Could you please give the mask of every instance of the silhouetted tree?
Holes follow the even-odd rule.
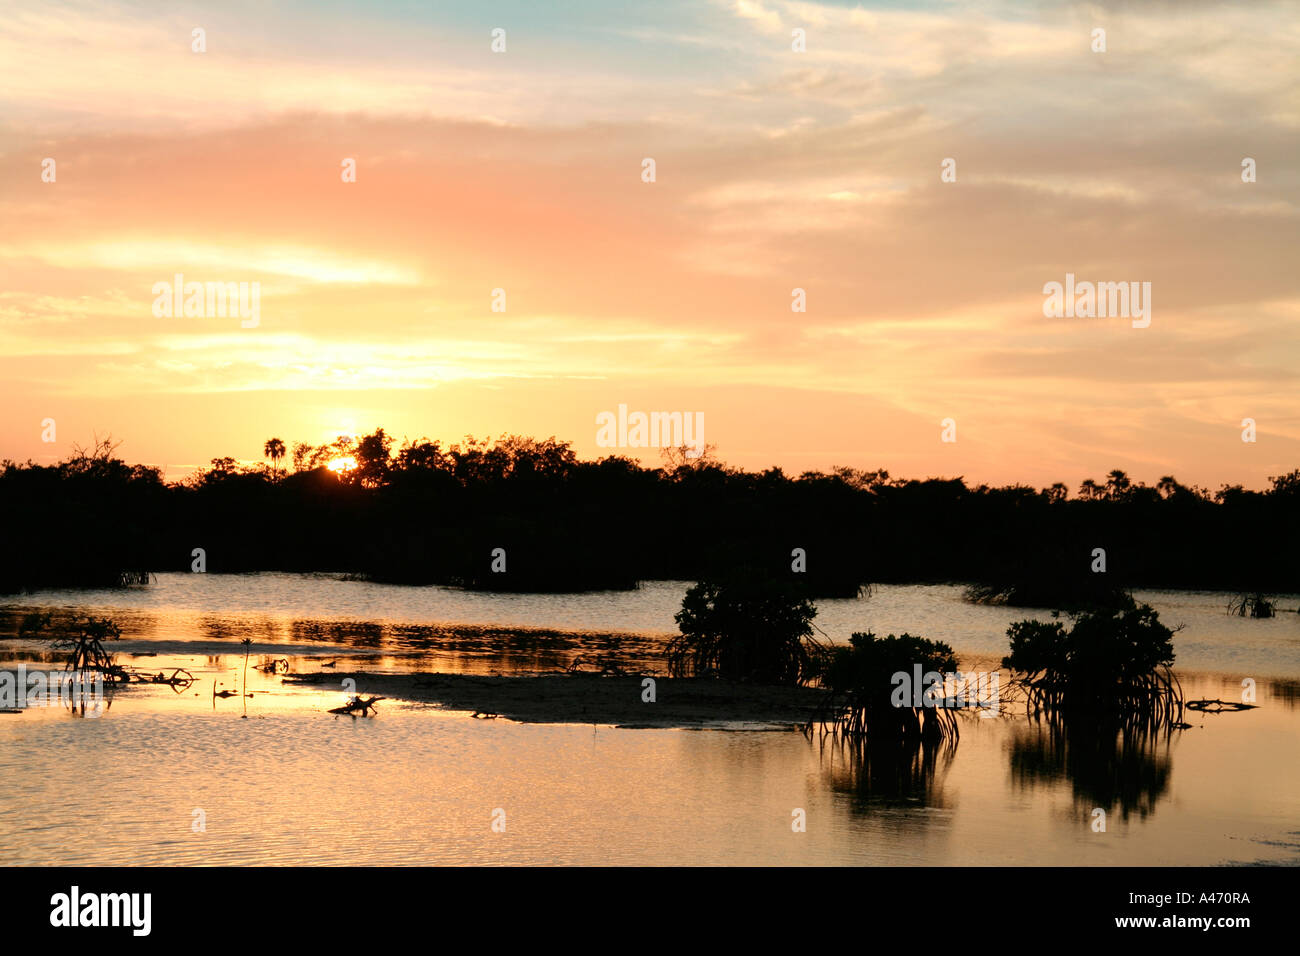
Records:
[[[808,681],[819,672],[818,647],[812,639],[811,621],[816,614],[814,605],[788,588],[749,574],[738,574],[728,583],[702,582],[689,589],[675,618],[681,632],[669,645],[667,652],[670,673],[676,676],[714,677],[774,684],[798,684]]]
[[[386,435],[383,428],[378,428],[375,432],[362,438],[357,443],[354,455],[357,464],[350,474],[349,479],[369,488],[377,488],[386,482],[389,470],[390,451],[393,439]]]
[[[1052,503],[1062,502],[1066,500],[1068,496],[1068,487],[1063,483],[1057,482],[1047,488],[1043,489],[1042,494],[1045,499]]]
[[[870,632],[851,634],[848,647],[838,646],[829,651],[822,684],[831,692],[825,705],[809,726],[829,723],[836,732],[852,737],[868,737],[874,742],[892,742],[919,737],[943,738],[956,736],[957,726],[953,710],[967,701],[950,701],[944,698],[944,681],[957,672],[957,661],[950,645],[906,634],[881,638]],[[928,686],[913,687],[917,666],[924,681],[926,674],[938,675],[938,683]]]
[[[279,461],[284,458],[286,451],[284,442],[278,438],[271,438],[264,444],[264,457],[271,458],[273,470],[278,470]]]
[[[1139,605],[1130,598],[1125,608],[1093,611],[1078,615],[1069,631],[1061,621],[1026,620],[1012,624],[1008,630],[1011,653],[1002,659],[1002,667],[1019,674],[1018,683],[1029,691],[1031,708],[1067,713],[1106,716],[1123,722],[1133,718],[1145,723],[1167,724],[1181,717],[1182,694],[1168,667],[1173,661],[1172,630],[1159,621],[1158,613],[1148,605]]]
[[[634,586],[638,580],[721,580],[746,565],[811,597],[850,596],[872,582],[959,581],[981,584],[985,598],[1061,608],[1109,603],[1109,596],[1132,586],[1220,588],[1242,593],[1294,591],[1300,581],[1300,553],[1276,545],[1300,536],[1300,472],[1273,477],[1268,492],[1226,487],[1215,495],[1165,476],[1149,488],[1112,471],[1104,489],[1088,479],[1073,500],[1059,483],[1048,488],[968,486],[962,478],[892,479],[887,471],[842,467],[790,476],[778,467],[752,473],[711,460],[649,468],[624,455],[581,461],[567,442],[510,435],[465,439],[449,447],[426,438],[405,442],[395,456],[383,428],[359,438],[293,446],[291,474],[221,456],[180,483],[166,484],[157,468],[124,463],[107,439],[54,465],[0,463],[0,522],[10,546],[0,550],[0,589],[121,583],[140,570],[189,570],[191,549],[203,546],[220,570],[341,570],[393,581],[459,583],[467,587],[555,591]],[[492,573],[489,556],[496,547],[507,550],[507,573]],[[1090,573],[1091,552],[1107,549],[1107,574]],[[350,454],[357,468],[337,474],[324,466]],[[807,557],[799,569],[791,561],[796,547]]]
[[[1125,472],[1119,469],[1115,469],[1108,474],[1106,486],[1106,496],[1108,500],[1117,501],[1122,500],[1129,492],[1131,488],[1131,481]]]

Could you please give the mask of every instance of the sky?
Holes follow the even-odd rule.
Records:
[[[695,413],[723,461],[750,469],[885,468],[897,477],[964,476],[970,483],[1070,484],[1122,467],[1136,480],[1256,486],[1300,466],[1300,6],[1295,3],[813,3],[754,0],[635,3],[106,3],[8,4],[0,30],[0,458],[48,463],[110,434],[127,460],[158,465],[173,479],[216,456],[259,461],[266,438],[318,443],[383,427],[398,440],[512,433],[569,440],[582,458],[621,453],[657,462],[657,450],[598,446],[596,416],[619,409]],[[1046,317],[1045,285],[1076,281],[1150,283],[1150,325],[1119,317]],[[156,285],[185,281],[258,284],[256,326],[233,315],[156,315]]]

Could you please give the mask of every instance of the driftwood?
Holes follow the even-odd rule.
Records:
[[[1190,701],[1185,704],[1185,708],[1189,710],[1210,713],[1233,712],[1256,709],[1257,705],[1215,699],[1211,700],[1200,700]]]
[[[353,696],[348,703],[340,707],[331,709],[327,712],[338,715],[346,715],[355,717],[359,715],[370,716],[377,711],[376,703],[387,698],[377,697],[363,698],[359,696]]]
[[[175,668],[169,675],[164,672],[142,672],[137,669],[130,669],[129,674],[131,679],[139,683],[147,683],[167,685],[178,691],[189,688],[197,679],[185,668]]]

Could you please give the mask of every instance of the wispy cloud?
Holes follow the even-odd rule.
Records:
[[[1009,479],[1089,467],[1108,448],[1126,462],[1187,462],[1188,478],[1257,480],[1295,448],[1300,277],[1292,262],[1300,231],[1295,4],[1053,5],[1013,3],[882,5],[720,0],[617,12],[580,3],[547,20],[525,5],[501,7],[511,49],[494,56],[481,18],[358,8],[171,5],[163,14],[117,3],[19,9],[0,23],[0,369],[15,418],[0,431],[0,445],[32,454],[31,417],[49,404],[89,426],[110,408],[127,422],[162,396],[186,396],[191,436],[145,436],[194,461],[210,455],[214,439],[263,428],[247,405],[260,396],[303,428],[341,400],[416,432],[450,410],[502,432],[551,410],[585,452],[588,405],[623,389],[715,403],[719,444],[746,464],[831,465],[815,449],[870,446],[871,463]],[[1041,287],[1064,276],[1154,283],[1155,322],[1140,334],[1123,323],[1045,321]],[[262,324],[153,317],[150,288],[180,272],[190,281],[260,281]],[[1276,442],[1252,459],[1206,451],[1205,436],[1250,414],[1267,422]],[[936,449],[928,424],[951,414],[963,422],[961,449]],[[743,418],[746,407],[774,416],[768,432]],[[207,29],[208,52],[190,52],[191,29]],[[1258,162],[1258,183],[1240,181],[1242,158]],[[1108,30],[1104,56],[1088,47],[1095,26]],[[57,159],[57,183],[40,181],[43,158]],[[357,183],[340,181],[343,159],[357,160]],[[806,290],[808,312],[791,312],[792,289]],[[793,28],[807,30],[807,53],[791,50]],[[656,159],[657,181],[641,182],[643,158]],[[940,181],[943,159],[956,160],[957,182]]]

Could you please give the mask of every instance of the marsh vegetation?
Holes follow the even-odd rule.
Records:
[[[1180,684],[1170,668],[1175,656],[1172,644],[1173,630],[1160,622],[1157,611],[1130,599],[1124,609],[1088,611],[1073,617],[1069,627],[1060,619],[1050,621],[1024,620],[1009,627],[1010,654],[1003,658],[1002,666],[1015,674],[1014,686],[1024,692],[1030,715],[1046,713],[1064,719],[1081,718],[1118,727],[1155,727],[1177,725],[1182,721],[1183,696]]]
[[[743,573],[732,576],[725,582],[702,582],[689,588],[675,617],[680,631],[665,650],[669,672],[674,677],[712,677],[776,685],[806,685],[822,673],[826,649],[814,639],[812,622],[816,612],[814,605],[791,586]]]
[[[1256,592],[1252,594],[1242,594],[1234,598],[1229,603],[1227,612],[1231,615],[1261,619],[1274,617],[1276,613],[1276,605],[1261,593]]]
[[[52,613],[28,615],[20,628],[18,637],[48,641],[59,652],[66,653],[65,670],[85,674],[99,674],[108,682],[123,682],[131,679],[126,670],[115,662],[113,655],[105,646],[105,642],[120,640],[121,627],[110,618],[83,615],[57,616]]]
[[[837,735],[880,743],[957,738],[959,732],[957,709],[966,702],[946,695],[944,680],[958,672],[958,661],[948,644],[906,634],[880,637],[868,632],[852,634],[847,647],[837,646],[829,652],[821,681],[828,694],[822,708],[806,729],[824,728]],[[940,681],[926,687],[921,681],[924,675],[935,675]]]

